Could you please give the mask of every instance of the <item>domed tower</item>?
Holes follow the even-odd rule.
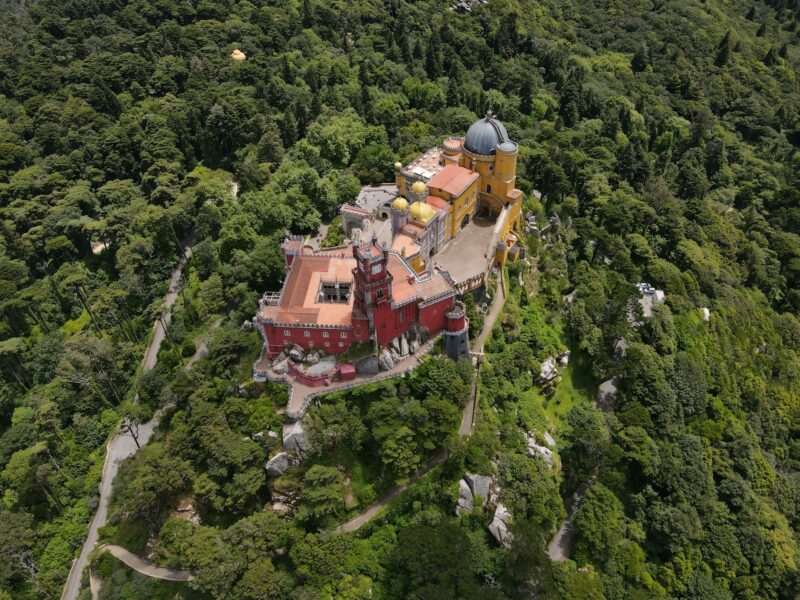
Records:
[[[481,156],[490,156],[495,154],[496,147],[502,143],[510,141],[506,128],[501,122],[495,119],[492,111],[487,111],[485,118],[480,119],[472,124],[469,128],[463,143],[463,148],[471,154]]]
[[[435,212],[427,202],[427,187],[425,183],[421,181],[415,181],[411,187],[411,197],[414,201],[410,207],[410,219],[426,224],[435,216]]]
[[[420,201],[416,201],[411,206],[409,212],[411,220],[417,221],[423,224],[427,224],[435,215],[435,212],[431,206],[424,202]]]
[[[508,192],[514,189],[515,185],[517,147],[515,143],[511,141],[504,125],[494,118],[494,114],[489,110],[485,117],[473,123],[468,130],[462,146],[461,166],[475,170],[481,175],[480,191],[498,198],[501,203],[505,203]]]
[[[510,189],[515,188],[516,168],[518,153],[518,147],[516,143],[512,141],[499,143],[496,148],[495,177],[508,183]]]
[[[415,201],[423,201],[426,197],[427,187],[425,183],[421,181],[416,181],[411,185],[412,196]]]
[[[457,301],[452,308],[445,313],[446,321],[445,325],[444,338],[445,352],[448,357],[454,360],[458,360],[463,357],[468,356],[469,350],[468,320],[466,317],[465,307],[462,302]]]
[[[409,202],[404,198],[400,196],[394,200],[391,206],[392,233],[394,237],[408,222],[409,216]]]

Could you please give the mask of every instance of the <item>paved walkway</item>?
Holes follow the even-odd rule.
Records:
[[[187,570],[175,569],[158,566],[140,557],[117,545],[101,545],[98,550],[102,552],[107,552],[135,571],[143,575],[154,578],[163,580],[185,582],[193,579],[193,574]]]
[[[579,507],[587,490],[594,484],[597,478],[597,472],[586,482],[585,482],[573,493],[567,506],[567,517],[559,530],[548,543],[547,548],[548,555],[552,561],[562,562],[568,560],[574,544],[574,533],[572,529],[571,520],[575,512]]]
[[[357,530],[377,515],[386,505],[395,499],[418,480],[444,461],[447,457],[447,452],[442,450],[427,461],[425,466],[412,475],[406,483],[393,488],[379,500],[350,520],[336,527],[335,531],[339,533],[351,532]]]
[[[304,416],[309,404],[309,400],[318,395],[328,394],[340,390],[363,385],[402,375],[419,365],[432,348],[439,336],[436,335],[420,346],[417,351],[398,361],[392,369],[375,374],[357,376],[353,381],[333,381],[328,386],[312,387],[304,384],[296,380],[285,378],[287,382],[291,383],[290,394],[286,412],[288,417],[293,420],[299,420]]]
[[[113,482],[120,462],[136,453],[139,449],[130,435],[126,433],[119,433],[110,440],[107,445],[100,486],[100,496],[97,510],[89,526],[88,532],[78,557],[73,563],[60,600],[75,600],[80,590],[82,573],[88,562],[89,554],[97,542],[99,528],[105,525],[108,517],[108,506]],[[192,249],[188,248],[185,252],[186,256],[181,258],[170,279],[168,290],[163,303],[164,308],[160,317],[168,327],[171,317],[171,309],[180,292],[182,271],[187,259],[191,257]],[[142,373],[150,370],[157,364],[158,350],[165,335],[164,329],[157,318],[153,325],[151,340],[145,352],[142,363]],[[148,442],[161,416],[158,411],[149,422],[142,423],[139,427],[139,443],[142,447]]]

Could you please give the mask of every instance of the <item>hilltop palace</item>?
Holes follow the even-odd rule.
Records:
[[[355,206],[345,205],[341,208],[342,227],[349,241],[343,246],[317,250],[300,236],[287,236],[281,250],[288,270],[281,291],[264,294],[254,321],[264,339],[261,365],[294,354],[295,362],[311,350],[333,355],[348,352],[356,342],[371,345],[375,354],[382,348],[419,343],[443,330],[447,355],[456,359],[468,353],[468,322],[457,296],[485,285],[489,271],[520,255],[517,234],[520,228],[523,193],[515,187],[518,149],[501,123],[490,112],[470,126],[464,138],[445,138],[442,148],[433,148],[407,165],[395,163],[395,184],[363,189]],[[353,377],[353,366],[340,370],[342,378]],[[266,374],[256,366],[255,378],[263,380]]]

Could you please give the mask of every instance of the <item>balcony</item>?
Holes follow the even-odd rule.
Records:
[[[271,306],[275,306],[279,305],[281,296],[281,292],[267,292],[262,296],[261,301],[261,305]]]

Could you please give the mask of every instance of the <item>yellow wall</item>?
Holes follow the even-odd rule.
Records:
[[[450,239],[458,235],[460,231],[460,227],[465,215],[473,215],[477,207],[478,197],[478,192],[480,179],[477,179],[458,196],[452,196],[448,193],[440,189],[432,187],[429,190],[431,195],[436,196],[450,202],[451,206],[446,234],[446,238]]]
[[[465,151],[461,156],[460,166],[479,172],[480,178],[480,191],[494,195],[505,203],[507,194],[515,187],[517,153],[511,155],[501,154],[489,157],[469,156]]]
[[[498,153],[496,156],[495,173],[494,172],[495,178],[499,181],[503,181],[507,182],[508,189],[513,189],[515,185],[517,153],[509,154]]]

